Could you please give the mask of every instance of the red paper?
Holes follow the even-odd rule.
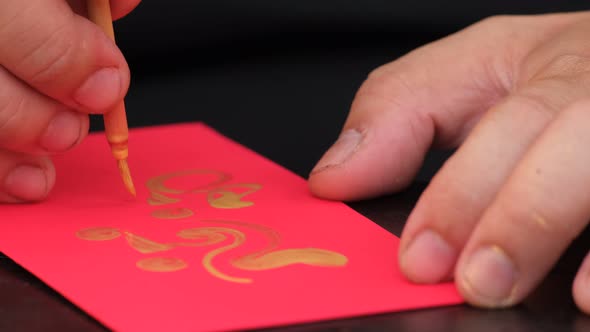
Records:
[[[453,284],[421,286],[409,284],[398,271],[396,260],[397,238],[342,203],[323,201],[310,196],[305,180],[200,124],[185,124],[136,129],[131,132],[129,164],[139,193],[135,201],[125,191],[103,134],[93,134],[80,147],[56,160],[57,184],[49,199],[41,204],[1,206],[2,220],[0,224],[0,250],[108,327],[118,331],[204,331],[258,328],[461,303],[461,299]]]

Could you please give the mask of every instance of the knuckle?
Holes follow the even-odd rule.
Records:
[[[570,109],[572,105],[582,100],[587,100],[590,96],[589,92],[590,84],[590,56],[575,54],[563,54],[555,57],[541,68],[537,73],[525,82],[524,85],[514,92],[507,101],[513,109],[521,109],[541,114],[545,114],[550,121],[566,109]]]
[[[373,79],[376,79],[387,73],[391,71],[390,69],[392,64],[393,63],[388,63],[390,64],[387,64],[379,66],[371,71],[368,76],[369,81],[370,80]]]
[[[502,25],[507,22],[510,18],[510,16],[506,15],[492,15],[481,20],[481,24],[484,25]]]
[[[35,7],[34,1],[24,1],[19,4],[19,6],[13,6],[7,11],[0,12],[0,43],[4,45],[5,44],[14,41],[15,29],[16,31],[15,27],[22,27],[24,26],[28,28],[28,26],[22,22],[27,22],[27,18],[30,13]]]
[[[56,78],[68,72],[74,61],[75,52],[74,47],[74,42],[75,38],[72,38],[73,31],[69,25],[65,24],[58,27],[50,33],[43,40],[32,47],[27,55],[23,58],[22,65],[29,67],[28,81],[34,84],[36,83],[41,84],[51,82]]]
[[[500,26],[515,25],[513,24],[521,22],[522,17],[515,15],[507,15],[501,14],[499,15],[493,15],[485,18],[479,21],[478,25],[484,28],[494,28]]]
[[[4,18],[0,13],[0,44],[13,45],[2,53],[3,65],[16,75],[31,85],[38,83],[47,84],[60,75],[67,74],[75,62],[74,56],[82,45],[78,45],[80,32],[76,24],[76,16],[71,10],[66,2],[60,1],[50,4],[46,1],[27,1],[8,12]]]
[[[404,72],[390,67],[390,65],[380,67],[371,72],[369,76],[357,92],[357,97],[363,96],[380,100],[388,104],[396,106],[401,106],[401,100],[415,95],[416,88],[415,88],[411,78]]]
[[[588,78],[590,75],[590,54],[575,54],[569,53],[567,54],[560,54],[550,59],[545,66],[541,68],[538,75],[533,78],[534,80],[553,79],[569,80],[582,77]]]

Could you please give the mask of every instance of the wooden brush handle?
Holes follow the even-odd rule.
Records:
[[[102,29],[111,39],[115,40],[112,19],[110,4],[110,0],[87,0],[87,6],[88,18]]]
[[[110,143],[113,155],[118,160],[123,160],[128,158],[128,126],[124,102],[122,100],[115,108],[104,115],[105,132],[109,143]],[[87,3],[88,18],[97,25],[115,42],[114,30],[109,0],[88,0]]]

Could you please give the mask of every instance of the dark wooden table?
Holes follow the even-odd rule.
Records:
[[[513,332],[528,331],[590,331],[590,317],[579,312],[573,302],[571,294],[571,283],[576,271],[588,248],[590,233],[586,231],[570,248],[543,283],[524,303],[519,306],[508,310],[492,311],[477,309],[465,305],[382,315],[370,317],[361,317],[338,321],[324,322],[301,326],[284,327],[276,330],[287,331],[400,331],[416,332],[427,331],[509,331]],[[107,330],[101,325],[78,309],[6,257],[0,255],[0,331],[26,332],[41,331],[85,331],[90,332]],[[353,208],[397,235],[399,235],[407,216],[424,187],[423,185],[415,185],[401,194],[374,200],[352,204]]]

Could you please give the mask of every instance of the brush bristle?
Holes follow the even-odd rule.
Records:
[[[128,191],[134,196],[136,196],[136,192],[135,187],[132,180],[129,167],[127,161],[128,160],[118,160],[118,167],[123,181]]]

